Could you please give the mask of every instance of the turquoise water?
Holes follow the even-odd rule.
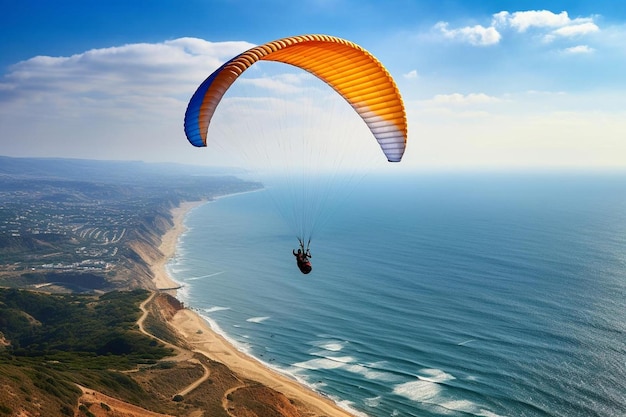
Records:
[[[349,197],[328,205],[337,209],[311,242],[313,273],[301,275],[290,251],[298,244],[264,191],[226,197],[194,209],[185,221],[189,231],[181,237],[177,254],[168,267],[174,278],[185,285],[180,296],[241,349],[328,396],[359,416],[626,416],[626,174],[579,174],[450,174],[379,178],[370,176],[357,185]],[[274,198],[282,191],[273,188]]]

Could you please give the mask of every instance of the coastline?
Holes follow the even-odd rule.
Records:
[[[292,400],[301,404],[313,416],[342,417],[355,417],[351,413],[344,409],[334,402],[309,388],[270,368],[253,357],[242,352],[211,328],[208,322],[195,312],[186,308],[177,312],[170,322],[181,336],[198,352],[212,360],[220,362],[230,369],[243,377],[256,381],[283,394]],[[171,211],[173,218],[173,227],[164,234],[159,249],[163,256],[158,260],[152,263],[151,267],[154,277],[153,281],[157,289],[165,289],[175,296],[175,289],[180,287],[180,283],[176,282],[167,272],[167,263],[175,254],[179,237],[185,232],[184,220],[189,211],[208,201],[182,202]]]
[[[153,274],[153,282],[157,290],[180,288],[180,283],[173,280],[167,271],[167,264],[175,254],[179,237],[185,232],[184,220],[189,211],[203,204],[207,203],[207,200],[199,200],[201,201],[182,202],[179,206],[172,209],[171,212],[173,225],[161,238],[161,243],[158,249],[162,253],[161,257],[150,265],[151,270]]]

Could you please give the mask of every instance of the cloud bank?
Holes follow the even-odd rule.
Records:
[[[572,18],[565,12],[501,12],[493,15],[491,25],[454,28],[449,22],[434,25],[440,38],[451,44],[464,43],[485,51],[500,45],[513,60],[510,73],[494,73],[487,84],[475,84],[470,71],[465,67],[455,88],[443,82],[426,97],[416,94],[439,78],[446,66],[426,70],[404,56],[390,72],[400,74],[396,79],[406,102],[409,127],[409,143],[401,169],[419,167],[442,168],[470,166],[626,166],[626,143],[623,138],[626,127],[623,95],[620,88],[589,91],[573,91],[563,84],[556,93],[534,86],[538,75],[554,78],[570,74],[568,66],[572,59],[602,68],[619,67],[595,65],[603,49],[585,44],[585,39],[604,33],[592,17]],[[227,59],[253,46],[247,42],[212,42],[194,38],[180,38],[157,43],[139,43],[89,50],[70,56],[38,56],[15,64],[0,79],[0,117],[2,154],[14,156],[54,156],[84,158],[165,161],[203,164],[212,163],[207,154],[187,145],[182,126],[186,105],[199,83]],[[528,58],[503,41],[514,36],[546,45],[546,36],[553,36],[560,53],[552,55],[567,65],[548,69],[525,66],[524,73],[514,72]],[[283,74],[267,78],[261,69],[246,83],[263,92],[289,93],[303,89],[305,77]],[[276,112],[265,103],[254,110],[266,117]],[[458,49],[437,43],[437,53],[458,53]],[[583,80],[599,83],[606,80],[591,71]],[[525,78],[524,91],[515,91],[519,78]],[[290,120],[290,132],[302,132]],[[619,29],[606,30],[616,40]],[[238,126],[238,116],[228,122]],[[362,127],[360,122],[349,133]]]
[[[477,46],[490,46],[499,44],[505,37],[507,33],[515,33],[519,35],[524,35],[530,32],[537,32],[541,34],[541,39],[548,43],[558,39],[566,39],[579,38],[599,32],[600,28],[594,21],[594,17],[570,18],[566,11],[556,13],[546,10],[534,10],[513,12],[503,11],[493,14],[490,26],[479,25],[451,28],[449,22],[438,22],[434,27],[435,32],[440,33],[445,39]]]

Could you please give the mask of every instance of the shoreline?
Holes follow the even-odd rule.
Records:
[[[298,402],[315,415],[330,417],[354,417],[354,415],[333,401],[303,384],[271,368],[252,356],[241,351],[224,337],[214,330],[204,318],[194,311],[188,308],[184,308],[176,313],[170,322],[179,334],[198,352],[211,359],[219,362],[243,377],[254,380],[285,395],[289,398]],[[167,263],[175,256],[179,238],[186,230],[184,223],[185,218],[191,210],[212,200],[204,200],[192,202],[184,202],[172,210],[173,226],[162,237],[159,249],[162,254],[161,258],[150,265],[154,276],[153,281],[157,291],[164,290],[176,297],[176,288],[180,288],[181,284],[175,281],[169,274],[167,270]],[[218,198],[228,197],[227,194]]]
[[[211,200],[199,200],[201,201],[183,202],[178,206],[172,209],[171,211],[173,225],[161,238],[161,243],[158,249],[163,254],[159,259],[150,264],[150,268],[153,274],[153,282],[157,290],[169,290],[175,288],[180,288],[181,284],[174,280],[169,274],[167,270],[167,264],[176,253],[176,248],[180,237],[186,230],[184,223],[185,217],[191,210],[204,204]],[[171,290],[173,295],[175,296],[175,290]]]

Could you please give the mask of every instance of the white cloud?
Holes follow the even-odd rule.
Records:
[[[227,59],[253,46],[245,42],[212,43],[200,39],[183,38],[154,44],[132,44],[107,48],[89,50],[76,55],[59,57],[39,56],[14,64],[0,80],[0,124],[3,128],[1,147],[5,154],[19,156],[57,156],[119,159],[121,151],[126,158],[148,160],[167,160],[167,155],[179,153],[183,159],[186,151],[178,152],[179,140],[184,140],[182,121],[187,102],[197,87],[207,76]]]
[[[485,27],[481,25],[470,26],[456,29],[448,29],[448,22],[439,22],[435,25],[435,29],[439,30],[446,38],[463,42],[478,46],[484,46],[496,44],[500,41],[501,37],[500,33],[493,27]]]
[[[253,45],[245,42],[213,43],[198,39],[185,38],[154,44],[134,44],[93,50],[67,57],[37,57],[15,64],[0,80],[0,124],[2,131],[2,154],[17,156],[54,156],[173,161],[204,164],[208,162],[208,152],[187,146],[182,127],[185,106],[198,84],[227,59]],[[575,97],[558,94],[533,93],[524,98],[492,95],[484,93],[432,95],[431,101],[407,102],[410,144],[402,166],[487,166],[498,164],[505,166],[626,166],[626,143],[622,137],[626,127],[622,94],[618,91],[606,98],[599,93],[582,93]],[[253,82],[267,82],[263,88],[298,88],[302,80],[291,75],[266,81],[263,76],[266,67],[262,65],[253,74]],[[572,54],[592,53],[593,49],[582,42],[563,51]],[[264,107],[254,108],[265,117],[277,115],[274,104],[263,101]],[[349,137],[365,125],[356,116]],[[462,31],[450,30],[443,26],[456,40],[465,39]],[[354,111],[347,105],[346,118],[340,117],[342,124],[347,117],[354,117]],[[235,128],[243,124],[237,114],[232,119]],[[417,70],[403,74],[408,79],[418,76]],[[620,47],[621,32],[614,36],[616,48]],[[469,77],[465,88],[457,91],[472,91]],[[300,126],[288,126],[301,135]],[[379,157],[379,148],[371,150]],[[486,91],[480,86],[473,91]],[[502,82],[494,77],[494,85]]]
[[[494,14],[494,25],[512,27],[520,32],[524,32],[531,27],[549,27],[547,28],[562,27],[568,25],[572,22],[566,11],[556,14],[547,10],[522,11],[511,13],[504,11]]]
[[[586,45],[577,45],[579,46],[570,47],[565,49],[564,51],[569,54],[588,54],[594,52],[594,49]]]
[[[2,131],[0,146],[3,154],[15,156],[60,156],[78,158],[129,159],[226,164],[225,159],[189,146],[186,141],[183,126],[186,105],[199,84],[224,62],[252,46],[245,42],[213,43],[198,39],[184,38],[155,44],[135,44],[91,50],[71,56],[52,57],[40,56],[15,64],[0,80],[0,124]],[[261,133],[272,139],[271,146],[277,148],[278,132],[293,137],[320,137],[319,131],[341,133],[341,138],[348,136],[358,138],[372,134],[354,111],[338,94],[332,94],[328,86],[310,74],[295,73],[290,66],[278,63],[264,62],[254,66],[221,103],[219,115],[229,125],[218,131],[222,125],[214,119],[211,128],[216,133],[211,138],[243,137],[242,143],[258,137],[259,126],[267,126]],[[346,147],[347,141],[333,139],[326,148]],[[241,115],[241,100],[246,100],[246,115]],[[294,97],[292,93],[306,89],[306,94]],[[238,87],[240,94],[253,91],[254,95],[236,96]],[[379,146],[373,139],[370,147]],[[374,149],[378,157],[381,149]]]
[[[433,98],[433,102],[440,104],[448,104],[465,105],[480,104],[493,103],[501,101],[500,99],[495,97],[489,96],[483,93],[472,93],[465,95],[458,93],[452,93],[454,94],[441,95],[437,95]]]
[[[414,79],[418,78],[418,74],[416,70],[412,70],[405,74],[403,74],[404,78],[409,79]]]
[[[626,143],[623,139],[623,134],[626,130],[626,115],[621,104],[622,100],[620,92],[608,93],[578,94],[542,91],[530,91],[526,93],[503,95],[491,104],[479,106],[457,105],[454,101],[464,102],[465,95],[442,95],[432,100],[409,103],[409,120],[413,128],[409,130],[409,146],[403,160],[407,165],[427,168],[488,167],[520,168],[535,167],[626,167]],[[475,112],[476,107],[485,109],[482,116]]]
[[[2,82],[5,90],[11,90],[17,98],[27,99],[35,95],[41,100],[44,96],[53,101],[60,92],[66,97],[70,94],[75,94],[77,99],[89,96],[107,97],[116,100],[126,100],[130,98],[172,96],[191,87],[201,81],[226,59],[250,47],[250,44],[243,42],[229,42],[217,44],[197,39],[184,38],[156,44],[133,44],[109,48],[95,49],[68,57],[38,56],[14,65]],[[8,97],[0,97],[3,102]]]
[[[492,26],[504,29],[511,28],[520,33],[526,32],[532,28],[539,30],[549,30],[542,39],[546,42],[553,42],[557,37],[564,38],[587,35],[593,33],[599,32],[600,28],[594,23],[592,17],[580,18],[571,19],[566,11],[556,14],[547,10],[534,10],[532,11],[523,11],[511,13],[504,11],[497,13],[493,15]]]
[[[570,25],[562,27],[553,31],[552,34],[565,37],[568,37],[591,34],[599,31],[599,27],[595,24],[591,22],[581,23],[583,24]]]
[[[501,41],[502,37],[511,34],[511,30],[520,34],[523,34],[534,28],[533,34],[547,43],[554,42],[557,38],[566,39],[584,36],[599,32],[600,28],[594,21],[594,17],[588,17],[570,18],[567,12],[554,13],[548,10],[533,10],[531,11],[520,11],[514,12],[502,11],[492,15],[491,26],[487,27],[481,25],[469,26],[458,28],[450,28],[448,22],[438,22],[434,27],[435,31],[441,34],[444,38],[477,46],[487,46],[497,44]]]

